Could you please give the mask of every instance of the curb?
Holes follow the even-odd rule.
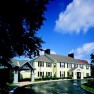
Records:
[[[82,89],[90,93],[94,94],[94,92],[87,90],[81,86]]]

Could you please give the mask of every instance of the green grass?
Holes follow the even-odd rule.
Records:
[[[14,86],[16,86],[16,84],[10,83],[12,84],[8,83],[6,84],[11,87]]]
[[[10,83],[12,84],[8,83],[7,82],[7,87],[10,91],[11,90],[17,86],[16,84]]]
[[[82,84],[81,87],[86,90],[93,92],[94,92],[94,89],[90,87],[86,86]]]

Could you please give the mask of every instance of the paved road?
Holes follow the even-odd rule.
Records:
[[[83,88],[82,90],[80,86],[81,82],[80,80],[67,80],[63,81],[51,82],[41,83],[29,85],[18,90],[18,92],[14,94],[89,94],[83,90]]]

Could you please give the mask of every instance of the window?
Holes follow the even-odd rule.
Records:
[[[56,67],[56,64],[54,64],[54,67]]]
[[[86,77],[90,76],[89,75],[89,73],[86,73]]]
[[[42,72],[40,72],[40,76],[42,76]]]
[[[67,73],[67,77],[71,76],[70,75],[68,71]]]
[[[46,62],[46,67],[52,67],[52,63],[50,62]]]
[[[40,77],[44,76],[44,72],[38,72],[38,77]]]
[[[60,67],[66,68],[65,67],[65,63],[64,62],[60,62]]]
[[[52,72],[46,72],[46,76],[52,76]]]
[[[50,72],[48,72],[48,76],[50,76]]]
[[[74,67],[77,68],[78,66],[78,64],[74,64]]]
[[[60,71],[60,77],[65,77],[65,71]]]
[[[44,62],[40,61],[38,63],[38,67],[44,67]]]
[[[46,76],[52,76],[52,72],[46,72]]]
[[[73,72],[67,72],[67,77],[73,77]]]
[[[89,69],[89,67],[90,66],[86,65],[86,69]]]
[[[81,66],[79,67],[83,69],[83,65],[79,65]]]
[[[68,63],[67,64],[67,68],[72,68],[72,64]]]

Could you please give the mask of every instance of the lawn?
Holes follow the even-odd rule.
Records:
[[[94,92],[94,88],[89,87],[91,86],[87,86],[83,84],[81,86],[84,90],[92,92]]]

